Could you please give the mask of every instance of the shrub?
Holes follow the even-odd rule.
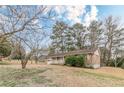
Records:
[[[112,59],[108,61],[107,60],[106,66],[116,67],[114,65],[114,61],[116,60]]]
[[[122,69],[124,69],[124,62],[121,66]]]
[[[121,67],[122,66],[124,62],[124,58],[118,57],[116,59],[112,59],[108,62],[107,66],[115,67],[115,64],[114,64],[116,61],[117,67]]]
[[[80,67],[84,66],[84,56],[82,55],[78,56],[70,56],[66,57],[65,61],[65,65],[75,66]]]
[[[80,66],[78,67],[83,66],[84,66],[84,64],[85,60],[83,55],[79,55],[81,56],[77,56],[77,59],[76,66]]]
[[[12,57],[10,57],[14,60],[19,59],[17,60],[21,59],[21,55],[16,55]]]
[[[117,58],[118,67],[121,67],[122,66],[124,62],[124,58],[120,57]]]
[[[76,66],[77,59],[76,56],[68,56],[67,58],[66,56],[65,63],[66,65],[75,66]]]
[[[10,55],[11,53],[11,47],[8,45],[4,45],[0,44],[0,56],[2,56],[6,57]]]

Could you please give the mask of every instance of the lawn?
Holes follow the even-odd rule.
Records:
[[[31,87],[36,86],[52,86],[52,82],[51,80],[46,78],[45,76],[41,75],[40,74],[46,71],[47,70],[48,70],[47,68],[39,69],[28,69],[22,70],[22,69],[6,68],[0,68],[0,86],[4,86],[8,87],[12,86],[10,87],[19,86],[23,87],[26,86],[24,87],[29,86],[33,86]]]
[[[38,64],[28,64],[27,69],[22,70],[20,64],[3,64],[1,65],[0,66],[0,86],[13,87],[54,87],[88,87],[107,87],[120,86],[124,86],[124,70],[119,68],[105,67],[103,67],[99,69],[94,69],[78,68],[63,66],[54,65]]]
[[[0,65],[8,65],[11,64],[5,61],[0,61]]]

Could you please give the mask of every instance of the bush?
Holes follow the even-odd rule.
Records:
[[[0,44],[0,56],[2,56],[6,57],[10,55],[11,53],[11,47],[8,45],[4,45]]]
[[[75,66],[80,67],[84,66],[84,56],[82,55],[78,56],[70,56],[66,57],[65,61],[65,65]]]
[[[117,58],[118,67],[121,67],[122,66],[124,62],[124,58],[120,57]]]
[[[119,57],[116,59],[112,59],[108,62],[107,66],[115,67],[115,63],[114,65],[115,61],[117,63],[117,67],[121,67],[122,66],[124,62],[124,58]]]
[[[116,60],[112,59],[108,61],[107,60],[106,66],[108,66],[115,67],[114,62]]]
[[[65,63],[66,65],[75,66],[76,66],[77,59],[76,56],[68,56],[67,58],[66,56]]]
[[[122,69],[124,69],[124,62],[121,66]]]
[[[84,66],[84,64],[85,60],[83,55],[79,55],[81,56],[77,56],[77,59],[76,66],[80,66],[78,67]]]
[[[15,59],[20,60],[21,59],[21,55],[16,55],[10,58],[14,59],[12,60],[17,60]]]
[[[4,38],[0,38],[0,56],[5,57],[9,56],[11,53],[11,48],[12,50],[11,45],[11,44],[7,39],[3,37]]]

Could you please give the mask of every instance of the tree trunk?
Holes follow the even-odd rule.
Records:
[[[111,38],[110,42],[108,54],[108,61],[110,62],[111,57],[112,55],[111,50],[112,52],[112,40]]]
[[[30,58],[31,64],[33,64],[32,58],[31,60]]]
[[[28,60],[21,60],[22,69],[25,69],[28,62]]]
[[[117,67],[117,64],[115,60],[115,67]]]
[[[35,61],[36,65],[38,63],[38,59],[36,57]]]
[[[2,57],[0,55],[0,61],[2,61]]]

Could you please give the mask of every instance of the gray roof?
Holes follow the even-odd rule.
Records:
[[[82,50],[77,50],[63,53],[50,54],[49,53],[48,57],[62,57],[72,55],[87,54],[92,54],[98,49],[94,49],[86,50],[88,49],[84,49]]]

